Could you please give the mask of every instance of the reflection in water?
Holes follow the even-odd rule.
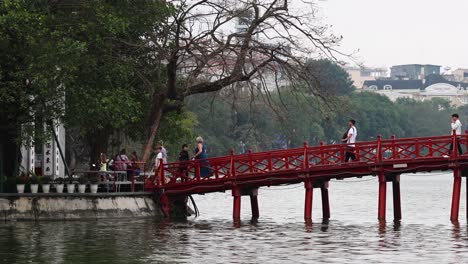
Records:
[[[232,197],[228,194],[217,194],[195,197],[202,214],[200,218],[191,218],[187,221],[175,222],[150,220],[115,220],[35,223],[13,222],[0,224],[0,263],[215,263],[310,263],[316,261],[327,263],[464,263],[468,257],[468,231],[465,222],[452,224],[448,219],[450,200],[450,180],[429,176],[429,180],[415,177],[402,177],[402,193],[403,209],[406,218],[401,221],[378,222],[376,218],[377,200],[377,185],[372,182],[361,184],[343,181],[332,183],[330,190],[331,206],[333,217],[330,221],[321,221],[320,196],[314,197],[313,223],[303,224],[303,188],[281,190],[261,189],[259,197],[261,218],[250,222],[250,210],[246,198],[241,222],[236,229],[231,219]],[[390,196],[387,214],[391,214]],[[436,198],[432,193],[438,193]]]

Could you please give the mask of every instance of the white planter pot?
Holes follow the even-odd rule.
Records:
[[[67,193],[71,193],[70,194],[75,192],[75,184],[67,184]]]
[[[78,188],[79,193],[85,193],[86,189],[86,184],[80,184],[79,183]]]
[[[91,184],[90,187],[90,192],[93,193],[97,193],[98,188],[98,184]]]
[[[24,193],[25,184],[18,184],[16,185],[17,189],[17,192],[20,193]]]
[[[63,193],[64,185],[65,184],[56,184],[56,189],[57,193]]]
[[[49,193],[50,189],[50,184],[42,184],[41,186],[43,194],[44,193]]]
[[[31,184],[30,187],[31,189],[31,193],[38,193],[39,184]]]

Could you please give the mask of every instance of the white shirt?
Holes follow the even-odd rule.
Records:
[[[165,165],[167,162],[167,151],[163,146],[161,150],[162,158]]]
[[[356,126],[355,128],[354,126],[352,127],[348,130],[348,136],[351,135],[347,141],[347,143],[350,143],[349,146],[354,147],[355,147],[355,144],[352,144],[356,142],[357,132]]]
[[[156,157],[155,162],[155,168],[159,168],[161,161],[162,159],[163,161],[163,154],[160,152],[159,152]]]
[[[461,135],[462,129],[462,125],[460,121],[458,120],[457,120],[453,123],[451,123],[452,132],[451,132],[453,135],[453,130],[457,131],[456,132],[456,135]]]

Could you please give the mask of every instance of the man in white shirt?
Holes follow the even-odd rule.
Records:
[[[160,148],[161,148],[162,159],[163,159],[165,165],[167,162],[167,151],[162,144],[163,143],[158,143],[157,147]]]
[[[157,152],[157,154],[155,160],[155,171],[159,171],[161,164],[161,163],[165,164],[164,161],[162,150],[162,147],[160,146],[158,146],[156,150]]]
[[[355,126],[356,121],[352,119],[348,121],[349,128],[346,137],[343,137],[342,142],[346,142],[348,145],[347,144],[347,149],[345,155],[345,162],[349,162],[350,158],[352,161],[356,160],[355,148],[355,144],[357,135],[357,129]]]
[[[451,119],[451,129],[452,129],[451,133],[452,135],[454,130],[457,136],[456,142],[459,155],[460,154],[462,154],[462,149],[458,136],[460,136],[462,132],[462,125],[459,119],[459,115],[455,113],[456,114],[452,114]],[[453,145],[452,142],[450,145],[450,149],[449,153],[451,153],[453,149]]]

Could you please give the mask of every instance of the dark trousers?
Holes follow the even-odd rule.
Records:
[[[349,162],[350,158],[352,161],[356,160],[355,148],[353,147],[347,147],[347,150],[345,152],[345,162]]]
[[[463,153],[461,145],[458,138],[457,137],[456,141],[458,152],[458,154],[462,154]],[[452,153],[453,147],[453,143],[451,143],[450,146],[449,150],[449,154]]]

